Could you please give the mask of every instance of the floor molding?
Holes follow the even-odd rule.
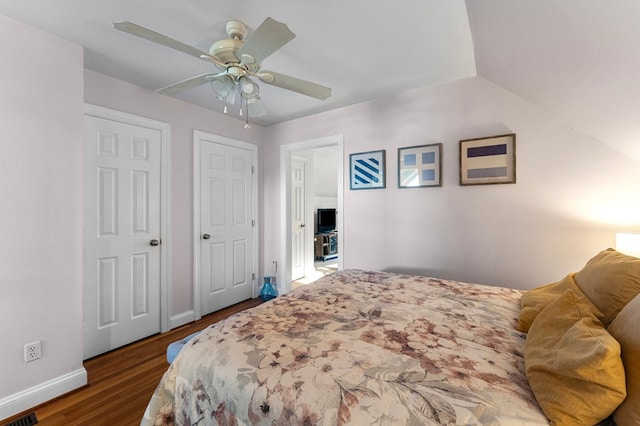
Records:
[[[0,419],[5,419],[45,402],[83,386],[87,384],[87,372],[84,367],[32,387],[4,398],[0,399]]]

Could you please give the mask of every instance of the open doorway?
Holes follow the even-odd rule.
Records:
[[[342,230],[343,216],[343,176],[344,176],[342,135],[330,137],[281,146],[281,210],[282,228],[281,281],[280,286],[283,292],[287,292],[296,285],[310,283],[325,274],[342,268],[344,257],[344,250]],[[317,215],[320,208],[334,209],[335,224],[326,246],[332,256],[316,256],[318,240]],[[303,182],[300,182],[300,173],[304,173]]]
[[[338,147],[333,145],[295,152],[292,156],[291,165],[291,184],[292,260],[292,288],[314,282],[323,276],[337,271],[340,252],[338,242],[337,222],[338,204]]]

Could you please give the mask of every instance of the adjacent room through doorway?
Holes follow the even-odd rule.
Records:
[[[335,136],[326,139],[302,142],[283,147],[283,158],[288,169],[283,185],[285,193],[286,207],[284,212],[286,237],[283,258],[287,262],[283,266],[283,290],[311,283],[323,276],[342,268],[343,257],[342,236],[340,232],[342,224],[342,199],[343,167],[342,136]]]
[[[339,248],[337,239],[338,161],[338,146],[327,146],[296,152],[291,157],[291,176],[292,274],[293,287],[310,283],[338,269]]]

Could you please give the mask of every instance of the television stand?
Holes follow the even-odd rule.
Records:
[[[338,257],[338,250],[337,231],[330,231],[332,232],[320,233],[316,233],[314,236],[314,255],[316,260],[320,260],[324,261]]]

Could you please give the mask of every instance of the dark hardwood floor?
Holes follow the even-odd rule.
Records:
[[[258,298],[242,302],[204,317],[200,320],[178,328],[163,334],[159,334],[85,361],[84,366],[88,373],[88,382],[86,386],[10,418],[0,422],[3,426],[29,413],[35,412],[40,425],[64,426],[75,425],[139,425],[145,409],[156,386],[168,366],[166,359],[166,349],[168,345],[244,309],[259,305],[262,301]]]

